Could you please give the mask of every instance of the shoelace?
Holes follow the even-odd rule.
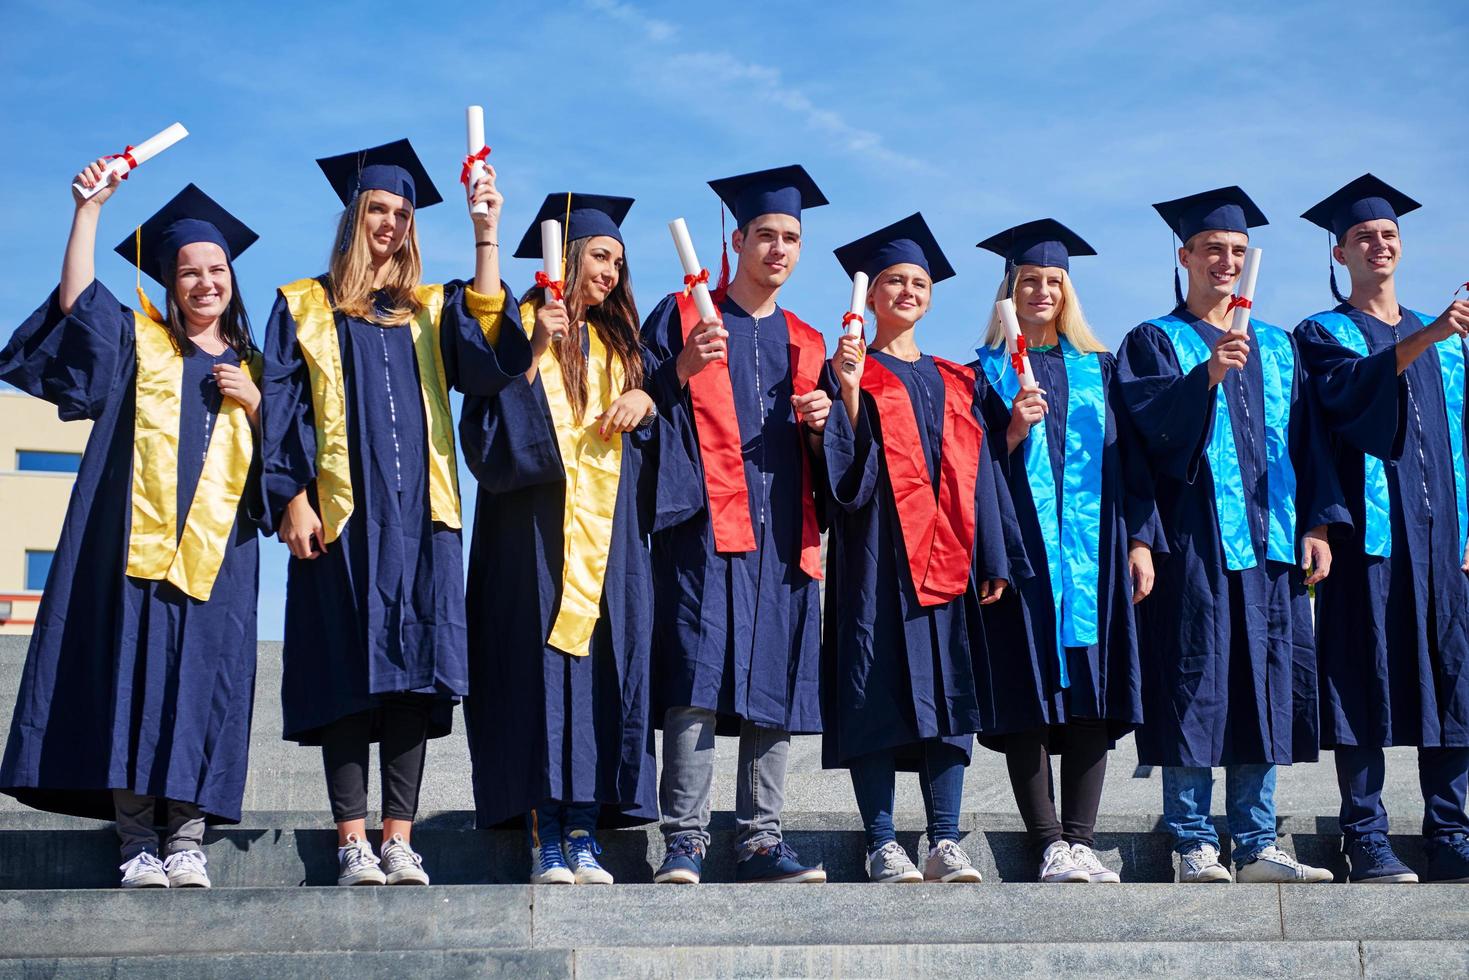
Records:
[[[415,851],[406,843],[396,836],[383,848],[383,858],[391,861],[408,860],[421,868],[423,862],[422,856]]]
[[[901,847],[896,841],[890,841],[882,846],[875,855],[884,859],[884,863],[888,863],[886,859],[895,857],[904,863],[909,863],[906,854]]]
[[[538,867],[541,872],[556,868],[566,868],[567,866],[559,845],[547,843],[542,845],[538,850]]]
[[[202,873],[208,858],[201,852],[188,850],[172,853],[163,862],[164,869],[167,873],[172,874],[179,870]]]
[[[119,870],[127,876],[140,866],[158,870],[165,870],[166,866],[151,852],[143,851],[119,866]]]
[[[567,848],[577,860],[589,860],[593,863],[597,863],[594,857],[602,853],[602,849],[596,838],[591,835],[568,838]]]
[[[800,862],[797,854],[791,846],[782,839],[777,846],[776,851],[778,857],[789,860],[799,866]]]
[[[939,843],[936,848],[942,860],[946,866],[955,869],[969,867],[972,863],[966,853],[957,842],[950,840],[944,840]]]
[[[667,846],[667,857],[679,856],[696,857],[702,857],[703,848],[698,840],[691,835],[678,835]]]
[[[355,872],[370,866],[378,866],[380,862],[365,842],[361,841],[352,841],[344,847],[345,855],[349,872]]]
[[[1383,839],[1369,838],[1358,842],[1360,847],[1367,852],[1367,855],[1373,864],[1379,866],[1390,861],[1395,861],[1396,857],[1387,841]]]
[[[1084,845],[1077,845],[1072,848],[1072,856],[1075,863],[1090,874],[1107,870],[1092,850]]]
[[[1268,859],[1275,863],[1284,865],[1298,871],[1302,868],[1300,862],[1291,855],[1274,846],[1261,852],[1256,859]]]

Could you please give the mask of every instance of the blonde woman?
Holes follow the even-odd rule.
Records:
[[[1042,882],[1117,882],[1120,876],[1103,865],[1091,848],[1108,752],[1113,741],[1142,721],[1139,660],[1132,605],[1147,596],[1153,577],[1151,550],[1159,539],[1144,459],[1137,450],[1114,384],[1115,360],[1089,329],[1069,276],[1070,256],[1096,254],[1083,240],[1057,221],[1043,219],[1007,230],[979,245],[1006,258],[1006,272],[996,299],[1012,298],[1037,385],[1022,388],[997,317],[992,318],[976,365],[990,382],[982,408],[1005,466],[1033,577],[1020,580],[1012,594],[983,609],[983,628],[992,655],[979,683],[989,687],[981,743],[1005,753],[1016,800],[1041,860],[1039,877]],[[1051,781],[1051,755],[1061,754],[1061,812],[1058,820]]]
[[[449,389],[487,395],[531,364],[521,344],[511,365],[500,364],[476,316],[502,297],[497,238],[501,203],[492,168],[467,197],[488,204],[488,214],[473,216],[476,260],[474,285],[423,286],[416,224],[418,211],[442,200],[407,140],[317,161],[346,207],[333,243],[329,274],[282,286],[267,328],[263,482],[267,508],[291,553],[287,594],[282,698],[286,739],[322,747],[332,811],[339,835],[339,884],[427,884],[428,878],[409,842],[428,739],[449,733],[453,704],[468,691],[459,499]],[[368,745],[379,742],[383,800],[381,862],[365,839]]]

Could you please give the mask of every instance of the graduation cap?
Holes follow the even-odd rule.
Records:
[[[1263,213],[1247,194],[1239,186],[1229,186],[1155,204],[1154,208],[1184,244],[1194,236],[1205,231],[1230,231],[1248,234],[1250,228],[1267,225],[1268,221]],[[1174,283],[1177,302],[1181,306],[1185,302],[1176,264],[1174,270]]]
[[[802,208],[813,208],[830,203],[801,165],[789,165],[710,181],[709,185],[729,208],[738,226],[742,227],[761,215],[774,213],[790,215],[800,220]]]
[[[1396,223],[1400,217],[1420,208],[1420,204],[1368,172],[1352,181],[1303,213],[1301,217],[1331,232],[1341,242],[1351,227],[1370,220],[1387,219]]]
[[[320,159],[316,161],[344,205],[349,207],[360,192],[373,189],[386,191],[404,197],[416,210],[439,204],[443,200],[409,141],[401,139],[383,145]]]
[[[209,241],[219,246],[231,262],[257,241],[258,235],[191,182],[118,245],[114,250],[160,284],[166,285],[173,270],[178,251],[186,245]]]
[[[566,192],[561,192],[548,195],[514,253],[514,258],[543,258],[539,228],[542,220],[555,219],[563,223],[563,232],[566,242],[596,236],[607,236],[621,242],[620,225],[634,203],[633,198]]]
[[[1023,265],[1069,269],[1069,257],[1095,255],[1096,251],[1082,238],[1066,226],[1051,218],[1045,218],[1018,225],[997,234],[979,243],[976,247],[994,252],[1007,260],[1007,268],[1011,269]]]
[[[934,284],[956,275],[921,214],[915,213],[876,231],[835,249],[834,254],[848,274],[853,277],[859,272],[866,273],[871,280],[884,270],[898,264],[911,263],[923,268]]]

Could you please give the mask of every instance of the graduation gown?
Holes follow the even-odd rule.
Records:
[[[900,769],[917,769],[925,740],[940,739],[964,751],[966,761],[983,716],[976,694],[975,666],[964,594],[941,604],[921,604],[916,591],[884,447],[883,418],[871,393],[863,391],[858,422],[853,426],[842,403],[836,379],[827,371],[826,385],[834,403],[823,437],[831,518],[826,585],[826,640],[821,661],[826,725],[823,740],[823,766],[846,767],[859,756],[894,748]],[[949,391],[932,356],[925,355],[913,363],[874,350],[867,356],[896,377],[911,404],[918,442],[931,490],[937,500],[945,442],[944,418]],[[978,469],[971,486],[960,488],[973,496],[975,519],[973,549],[960,572],[965,579],[972,564],[980,579],[1010,579],[1001,510],[1014,520],[990,453],[989,438],[977,438]],[[971,394],[962,408],[977,424]]]
[[[1045,391],[1049,415],[1032,429],[1028,439],[1044,439],[1050,472],[1057,488],[1065,485],[1070,385],[1066,357],[1096,358],[1099,390],[1091,394],[1103,407],[1100,444],[1083,449],[1100,455],[1096,574],[1096,643],[1064,647],[1068,687],[1062,687],[1058,651],[1058,611],[1052,589],[1052,576],[1063,572],[1049,567],[1047,543],[1027,470],[1023,442],[1010,454],[1005,441],[1012,410],[985,373],[988,357],[972,364],[981,380],[981,408],[1001,461],[1033,575],[1012,582],[1012,590],[998,602],[981,608],[990,652],[981,680],[985,713],[981,743],[1003,752],[1005,735],[1085,719],[1106,721],[1113,739],[1131,730],[1143,721],[1142,687],[1128,554],[1131,539],[1145,542],[1158,558],[1168,548],[1153,503],[1146,458],[1122,399],[1114,354],[1065,352],[1059,343],[1048,349],[1031,348],[1029,359],[1039,387]],[[1057,747],[1064,752],[1064,730]],[[1004,355],[999,362],[1012,372]]]
[[[740,719],[798,734],[821,731],[819,585],[799,565],[803,515],[803,454],[809,457],[815,487],[825,479],[792,408],[790,336],[787,321],[780,308],[757,321],[727,297],[720,306],[728,337],[727,362],[737,419],[755,550],[717,553],[707,505],[692,517],[652,536],[655,607],[653,666],[654,720],[659,725],[669,707],[694,706],[717,712],[719,734],[738,734]],[[676,376],[676,358],[684,343],[676,295],[659,303],[643,324],[643,341],[653,364],[647,387],[685,454],[702,465],[691,400]],[[695,478],[680,492],[697,498],[705,496],[702,468],[694,470]]]
[[[1405,308],[1396,327],[1345,304],[1337,307],[1365,337],[1368,355],[1358,356],[1315,319],[1306,319],[1296,330],[1304,362],[1331,434],[1331,461],[1343,487],[1353,526],[1334,529],[1332,574],[1317,587],[1317,635],[1323,686],[1322,745],[1469,747],[1469,578],[1461,569],[1463,552],[1448,426],[1464,426],[1465,418],[1448,418],[1439,349],[1432,346],[1401,375],[1396,374],[1396,342],[1423,328],[1421,320]],[[1364,455],[1383,461],[1390,506],[1391,555],[1381,558],[1365,550]]]
[[[62,420],[90,419],[94,423],[70,499],[30,643],[0,774],[0,789],[36,809],[111,820],[114,789],[193,803],[214,823],[238,823],[245,784],[256,662],[257,526],[249,514],[250,491],[242,498],[208,600],[193,599],[173,584],[126,575],[132,514],[137,358],[135,316],[96,280],[82,292],[69,315],[61,313],[56,292],[17,329],[0,356],[0,379],[56,405]],[[214,358],[195,348],[183,360],[175,501],[180,533],[198,486],[206,448],[222,404],[211,367],[240,361],[232,350]]]
[[[282,693],[285,738],[303,744],[320,744],[322,727],[341,718],[373,709],[382,694],[412,692],[436,698],[428,735],[438,738],[451,730],[453,705],[468,689],[462,549],[460,529],[434,519],[429,505],[426,412],[411,328],[387,327],[336,312],[334,320],[341,365],[354,510],[338,537],[315,559],[288,559]],[[283,293],[278,295],[267,327],[265,348],[263,489],[266,510],[277,524],[288,502],[304,488],[321,515],[317,484],[317,443],[310,372],[297,339],[297,324]],[[463,283],[447,283],[438,334],[446,384],[466,394],[493,394],[506,377],[476,318],[465,308]]]
[[[566,470],[542,372],[530,383],[523,378],[532,351],[520,314],[511,303],[505,311],[497,347],[506,376],[498,394],[466,397],[459,427],[466,463],[479,481],[468,574],[470,692],[465,704],[478,826],[489,827],[520,816],[548,800],[601,803],[604,826],[628,825],[658,818],[656,770],[649,687],[653,600],[651,567],[645,539],[655,526],[662,420],[621,435],[622,447],[599,617],[584,657],[549,645],[562,599]],[[606,373],[608,354],[589,355],[588,374]],[[596,425],[597,408],[589,404],[585,424]],[[692,479],[691,462],[682,460],[684,482]]]
[[[1117,368],[1123,396],[1149,458],[1169,557],[1159,571],[1151,597],[1137,607],[1145,716],[1136,736],[1140,763],[1161,765],[1210,766],[1314,761],[1318,753],[1317,681],[1310,601],[1299,562],[1301,536],[1313,527],[1348,521],[1316,411],[1306,389],[1299,357],[1291,358],[1287,451],[1296,483],[1294,527],[1287,529],[1290,564],[1267,557],[1270,522],[1263,358],[1258,330],[1278,328],[1250,322],[1251,355],[1244,369],[1232,371],[1217,388],[1209,388],[1207,359],[1184,374],[1171,339],[1152,322],[1137,326],[1123,341]],[[1227,398],[1234,453],[1240,477],[1251,567],[1229,569],[1216,506],[1216,477],[1208,457],[1218,395]],[[1179,306],[1172,313],[1211,350],[1219,332]]]

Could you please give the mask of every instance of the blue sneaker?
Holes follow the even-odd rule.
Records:
[[[602,850],[595,837],[586,830],[576,830],[569,834],[566,842],[565,851],[567,862],[577,884],[613,884],[614,878],[596,859]]]
[[[1445,839],[1429,841],[1428,846],[1429,866],[1426,878],[1429,882],[1444,883],[1469,883],[1469,838],[1461,833]]]
[[[702,863],[705,852],[704,844],[696,835],[687,833],[676,835],[668,841],[665,857],[654,877],[655,883],[690,884],[699,884],[701,879]]]
[[[531,864],[530,883],[534,885],[561,884],[574,884],[576,879],[564,858],[559,840],[554,842],[544,842],[538,847],[533,847],[531,851]]]
[[[794,850],[782,840],[756,850],[738,862],[736,872],[736,881],[743,883],[824,883],[827,879],[826,873],[820,865],[808,866],[802,864]]]
[[[1346,854],[1350,868],[1349,880],[1354,883],[1418,883],[1418,876],[1397,858],[1386,838],[1381,836],[1370,836],[1350,841],[1347,845]]]

